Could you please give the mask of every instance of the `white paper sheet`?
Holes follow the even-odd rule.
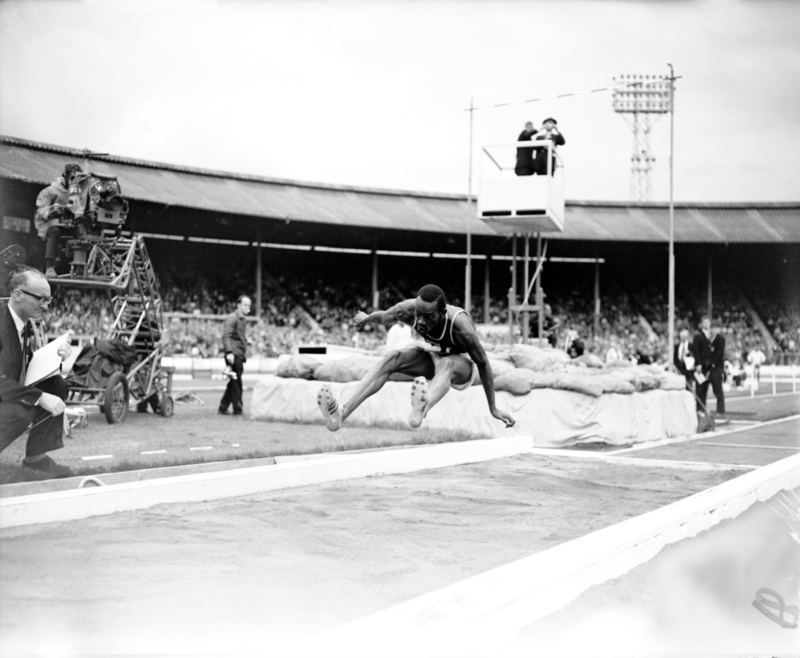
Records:
[[[61,356],[57,353],[60,346],[69,341],[70,334],[66,333],[34,352],[26,372],[25,385],[31,386],[59,372],[62,361]]]

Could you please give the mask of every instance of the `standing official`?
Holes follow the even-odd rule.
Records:
[[[9,285],[10,297],[8,302],[0,302],[0,452],[32,426],[29,432],[23,465],[27,468],[56,477],[66,477],[72,474],[70,469],[53,461],[46,453],[64,447],[62,438],[67,387],[59,373],[32,386],[24,385],[26,371],[33,351],[43,346],[45,339],[31,321],[39,321],[51,300],[49,283],[43,274],[37,270],[30,269],[12,274]],[[57,349],[62,361],[70,356],[71,348],[66,342]]]
[[[726,342],[724,337],[721,332],[721,328],[717,322],[712,327],[712,334],[711,347],[712,353],[710,375],[710,384],[716,399],[716,410],[718,415],[724,415],[726,411],[723,385],[723,381],[725,373],[725,350]]]
[[[695,360],[691,348],[688,329],[681,329],[679,333],[679,341],[674,350],[673,362],[678,372],[686,378],[687,389],[691,391],[694,385],[694,372]]]
[[[228,407],[232,405],[233,415],[243,415],[243,392],[242,381],[243,367],[246,360],[246,317],[250,312],[252,304],[251,299],[246,296],[239,296],[236,310],[225,318],[223,326],[223,345],[226,363],[231,367],[231,372],[226,389],[219,406],[218,413],[225,415],[229,413]]]
[[[711,322],[709,316],[702,316],[699,331],[695,334],[692,345],[692,353],[695,359],[695,370],[697,405],[697,410],[706,412],[706,401],[709,384],[709,378],[712,365],[711,330]]]
[[[531,176],[534,172],[534,147],[518,147],[516,151],[516,161],[515,172],[517,176]],[[517,139],[518,142],[531,141],[533,136],[536,132],[534,128],[533,123],[529,121],[525,124],[525,128],[520,134]]]

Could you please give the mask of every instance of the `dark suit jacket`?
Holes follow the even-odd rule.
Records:
[[[532,169],[534,160],[533,148],[517,147],[516,168]],[[518,142],[525,141],[531,141],[531,138],[534,133],[533,131],[523,130],[520,134],[517,139]]]
[[[719,333],[711,342],[712,355],[711,366],[715,371],[724,371],[725,353],[725,338]]]
[[[711,342],[702,331],[698,331],[694,337],[692,345],[692,353],[695,358],[695,362],[696,366],[702,366],[702,373],[707,374],[710,370],[712,362],[712,353]]]
[[[693,376],[694,368],[691,371],[687,370],[685,363],[679,359],[679,354],[680,342],[674,347],[673,361],[679,373],[687,377]],[[692,349],[692,344],[690,341],[687,346],[688,348],[686,356],[694,356]]]
[[[223,346],[225,354],[231,353],[242,360],[242,362],[246,362],[246,351],[247,347],[246,336],[246,318],[237,316],[237,312],[233,312],[226,317],[223,323]]]
[[[24,385],[20,383],[23,364],[22,351],[17,330],[6,302],[0,302],[0,402],[22,404],[33,407],[42,395],[42,391],[34,387]]]

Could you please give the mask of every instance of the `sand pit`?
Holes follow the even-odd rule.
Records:
[[[800,594],[800,489],[782,492],[766,502],[757,503],[734,520],[726,520],[704,534],[664,548],[658,556],[621,577],[589,589],[580,598],[559,611],[522,629],[508,649],[507,655],[555,657],[565,655],[617,656],[622,655],[745,655],[796,656],[800,648],[800,629],[789,626],[797,623]],[[773,616],[766,615],[752,604],[763,587],[770,589],[782,598],[785,608],[767,608]]]
[[[475,464],[299,488],[204,503],[161,505],[142,512],[122,513],[70,522],[3,530],[0,534],[0,581],[4,604],[0,610],[0,634],[4,653],[206,653],[267,652],[295,639],[304,638],[686,497],[732,478],[737,472],[647,468],[527,455]]]

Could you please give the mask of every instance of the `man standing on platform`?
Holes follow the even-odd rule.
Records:
[[[516,151],[516,161],[515,172],[517,176],[531,176],[534,172],[534,160],[533,147],[518,147]],[[531,141],[533,136],[536,132],[534,128],[533,123],[529,121],[525,124],[525,128],[520,134],[517,139],[518,142]]]
[[[228,407],[232,405],[233,415],[243,415],[243,388],[242,381],[243,367],[246,360],[246,317],[250,312],[252,304],[251,299],[243,295],[238,298],[236,310],[225,318],[223,326],[223,346],[228,375],[228,382],[217,413],[224,415],[229,414]]]
[[[44,345],[44,337],[31,322],[40,320],[51,299],[50,284],[39,270],[30,269],[12,274],[9,284],[10,298],[8,302],[0,302],[0,452],[32,426],[29,432],[23,464],[26,468],[58,478],[71,476],[71,469],[56,463],[45,453],[64,447],[62,438],[67,387],[59,373],[30,386],[24,384],[28,363],[33,352]],[[62,361],[70,355],[71,347],[65,343],[57,349]]]

